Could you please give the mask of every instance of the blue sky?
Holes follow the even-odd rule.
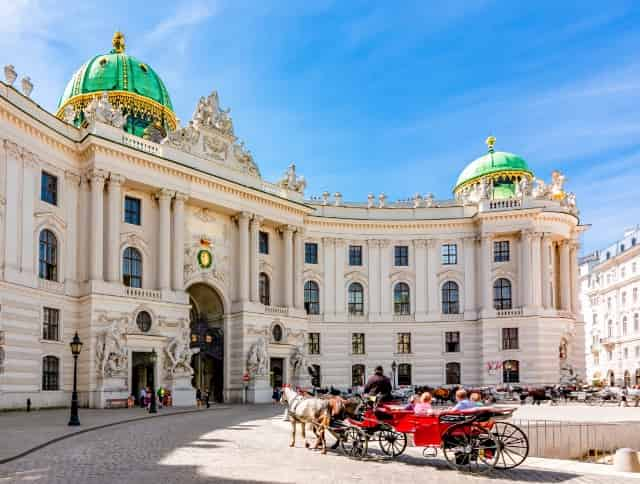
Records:
[[[309,182],[307,195],[341,191],[345,199],[364,201],[368,192],[384,192],[392,199],[405,199],[420,191],[448,199],[458,174],[468,162],[485,152],[484,138],[493,133],[497,138],[497,149],[518,153],[526,159],[537,176],[547,179],[555,167],[566,173],[568,189],[577,193],[582,222],[593,226],[583,238],[583,251],[600,247],[620,236],[624,227],[640,223],[640,21],[640,1],[522,2],[480,0],[416,1],[225,1],[183,0],[163,2],[0,0],[0,64],[13,63],[20,75],[29,75],[35,85],[34,100],[53,111],[67,80],[88,57],[109,50],[115,29],[125,32],[128,52],[153,66],[166,83],[179,118],[189,120],[198,97],[218,89],[223,107],[231,107],[236,134],[246,141],[267,180],[276,180],[292,160]]]

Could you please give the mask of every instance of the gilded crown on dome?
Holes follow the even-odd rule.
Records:
[[[123,53],[125,50],[125,37],[123,33],[119,31],[116,31],[112,39],[113,51],[116,53]]]

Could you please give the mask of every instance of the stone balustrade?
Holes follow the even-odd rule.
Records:
[[[161,292],[157,290],[146,289],[129,287],[124,287],[124,296],[130,297],[146,299],[161,300]]]

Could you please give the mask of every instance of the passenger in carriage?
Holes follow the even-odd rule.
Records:
[[[413,410],[416,415],[426,415],[431,414],[433,410],[431,405],[432,397],[431,393],[427,392],[423,392],[420,396],[417,403],[414,404]]]
[[[457,404],[453,408],[453,410],[464,410],[474,408],[476,407],[475,403],[468,399],[467,391],[463,389],[456,390],[455,396]]]
[[[472,392],[469,398],[472,403],[476,406],[481,407],[479,406],[484,406],[484,402],[482,400],[481,394],[477,392]]]

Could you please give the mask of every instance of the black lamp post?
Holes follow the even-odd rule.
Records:
[[[78,409],[77,378],[77,360],[82,348],[83,343],[80,340],[77,332],[76,332],[70,344],[72,354],[74,358],[74,375],[70,419],[68,425],[71,426],[79,426],[80,424],[78,413]]]
[[[150,404],[149,413],[157,413],[156,401],[155,388],[155,366],[157,359],[157,355],[154,347],[150,355],[150,360],[152,364],[151,385],[151,392],[150,399],[151,397]]]
[[[392,374],[393,380],[392,384],[394,391],[396,388],[396,378],[397,364],[395,360],[392,363],[391,367],[392,369]]]

